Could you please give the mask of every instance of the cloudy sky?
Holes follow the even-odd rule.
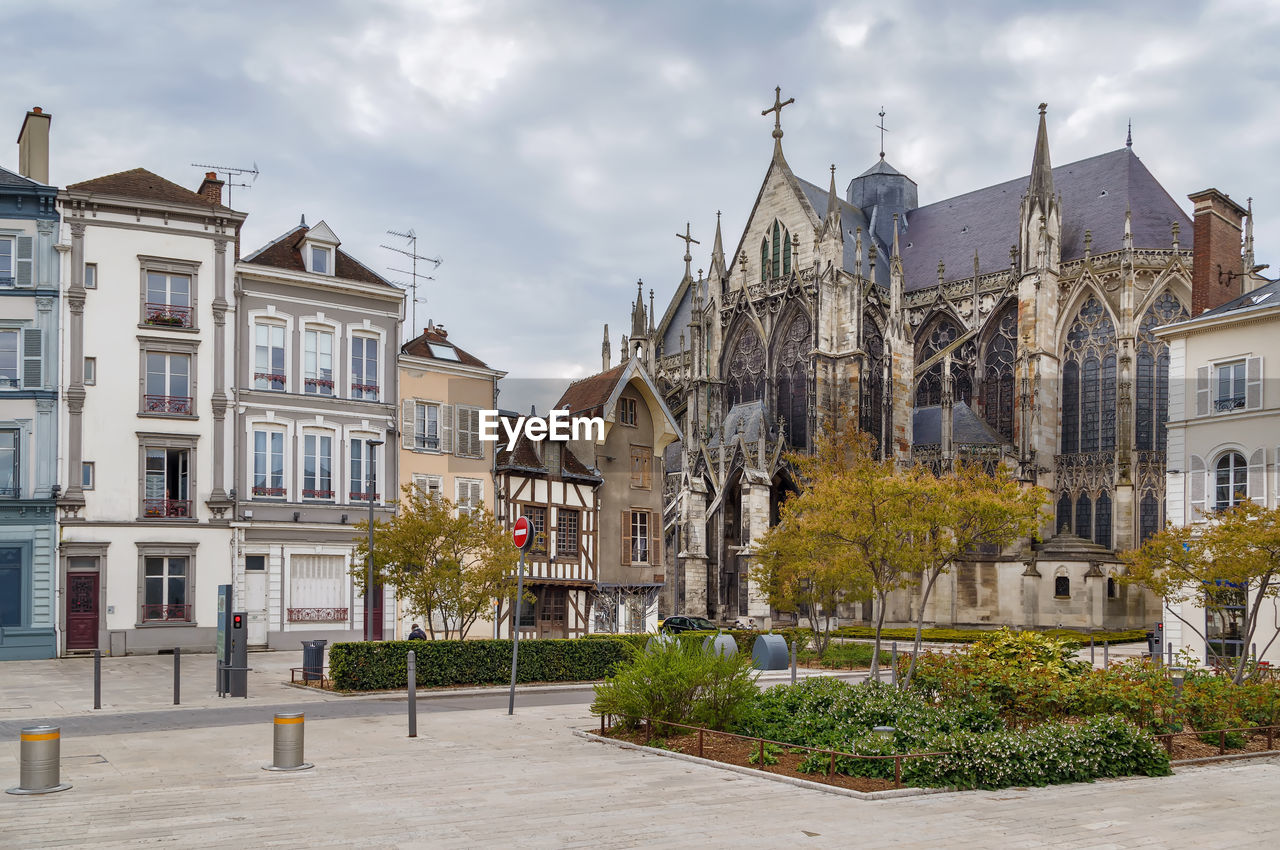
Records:
[[[784,111],[786,158],[800,175],[824,184],[832,162],[842,185],[877,159],[876,112],[886,109],[888,159],[918,182],[922,204],[1027,173],[1039,101],[1048,101],[1053,162],[1060,164],[1120,147],[1132,118],[1135,151],[1177,200],[1208,185],[1255,202],[1260,263],[1280,244],[1280,53],[1280,4],[1257,2],[909,2],[473,2],[469,0],[241,3],[51,2],[0,6],[0,42],[8,59],[0,118],[15,136],[25,110],[36,104],[53,113],[51,181],[64,184],[141,165],[194,189],[203,171],[191,162],[260,167],[253,189],[235,191],[233,205],[250,213],[243,243],[255,248],[298,222],[327,220],[352,254],[396,279],[386,229],[417,231],[420,253],[443,258],[417,315],[445,324],[458,344],[516,377],[565,380],[598,370],[601,323],[610,322],[615,355],[638,277],[655,289],[661,312],[683,270],[677,231],[690,221],[696,239],[694,269],[706,266],[717,210],[723,210],[726,242],[735,244],[770,158],[771,118],[760,117],[778,85],[797,103]],[[0,163],[16,166],[16,144]]]

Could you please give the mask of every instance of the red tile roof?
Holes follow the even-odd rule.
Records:
[[[405,343],[401,350],[404,354],[447,362],[455,362],[444,358],[436,357],[431,351],[428,344],[443,345],[451,347],[455,350],[458,356],[458,361],[464,365],[487,368],[487,364],[462,349],[447,339],[447,331],[442,333],[434,328],[425,329],[423,334]]]
[[[64,188],[73,191],[118,196],[142,200],[195,206],[229,212],[231,208],[218,204],[212,204],[207,197],[172,182],[143,168],[136,168],[68,185]]]
[[[608,370],[572,383],[553,407],[557,409],[567,409],[571,415],[582,414],[601,408],[608,400],[627,366],[623,363]]]
[[[300,246],[310,228],[299,226],[245,258],[242,262],[298,272],[307,272]],[[342,279],[395,288],[390,283],[337,247],[334,277]]]
[[[497,452],[495,466],[498,471],[511,470],[546,475],[548,470],[541,458],[534,443],[522,433],[517,439],[516,446],[511,452],[503,448]],[[602,481],[601,476],[577,458],[567,445],[561,445],[562,468],[560,474],[567,477],[581,477],[597,482]]]

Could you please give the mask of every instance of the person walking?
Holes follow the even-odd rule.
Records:
[[[427,640],[428,638],[427,634],[423,631],[419,624],[413,622],[412,628],[408,636],[408,640]]]

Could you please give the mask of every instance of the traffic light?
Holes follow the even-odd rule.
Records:
[[[239,629],[243,628],[243,615],[238,613],[233,615],[233,629]]]

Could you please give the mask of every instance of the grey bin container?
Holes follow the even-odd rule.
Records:
[[[324,650],[329,641],[317,639],[312,641],[303,641],[303,681],[321,681],[323,677],[324,657]]]
[[[678,641],[675,635],[668,633],[660,633],[648,639],[645,646],[645,651],[650,652],[668,645],[677,643]]]
[[[714,636],[708,636],[704,641],[702,647],[703,652],[707,654],[717,654],[723,656],[729,656],[736,655],[737,651],[737,644],[734,638],[728,635],[723,634],[719,634]]]
[[[784,670],[789,668],[789,650],[785,639],[782,635],[772,634],[762,634],[753,642],[752,655],[754,668],[760,670]]]

